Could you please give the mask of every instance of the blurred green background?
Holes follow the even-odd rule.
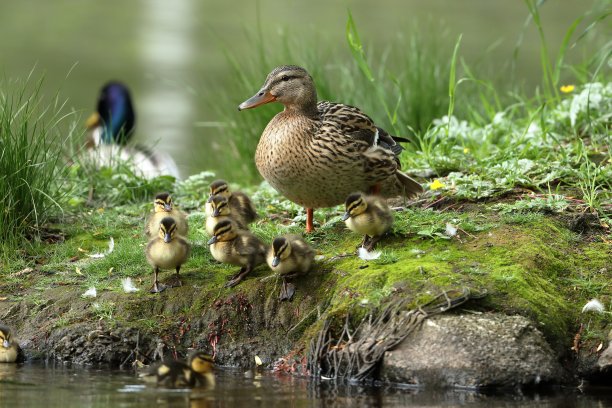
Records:
[[[256,91],[273,65],[267,66],[264,57],[256,65],[257,54],[276,55],[276,47],[297,45],[311,49],[324,57],[316,69],[319,74],[343,64],[355,64],[345,40],[347,9],[351,11],[369,55],[387,56],[387,64],[393,64],[393,54],[416,29],[420,34],[420,40],[439,39],[431,47],[442,46],[451,51],[459,34],[463,34],[460,56],[495,83],[511,81],[533,89],[541,80],[538,34],[533,24],[525,27],[528,11],[524,2],[504,0],[445,0],[309,1],[235,0],[231,2],[192,0],[118,1],[80,0],[21,0],[0,2],[0,72],[6,79],[25,78],[34,67],[34,77],[45,76],[43,91],[53,95],[58,89],[82,122],[94,108],[99,87],[110,79],[123,80],[131,89],[137,112],[137,140],[158,146],[174,156],[184,177],[205,169],[217,170],[222,176],[228,165],[228,155],[224,153],[226,129],[237,116],[253,113],[236,111],[237,105]],[[575,19],[603,2],[550,0],[541,7],[542,23],[550,49],[556,53],[566,31]],[[243,81],[230,66],[230,59],[259,79],[252,89],[243,84],[244,93],[236,91],[236,82]],[[578,61],[593,53],[596,41],[568,50],[567,63]],[[312,72],[315,68],[299,60],[282,62],[303,65]],[[341,94],[333,99],[359,105],[359,101],[346,101]],[[522,35],[523,39],[515,60],[513,54]],[[264,129],[253,129],[254,138]],[[395,71],[412,68],[394,66]],[[384,120],[373,113],[374,120]],[[290,38],[289,43],[278,38]]]

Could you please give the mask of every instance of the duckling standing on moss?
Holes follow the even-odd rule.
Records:
[[[212,212],[206,216],[206,230],[208,234],[212,236],[216,225],[218,223],[225,220],[233,220],[236,224],[236,228],[244,230],[248,230],[247,221],[242,213],[234,214],[227,198],[221,195],[213,195],[208,203]]]
[[[0,324],[0,363],[12,363],[16,362],[18,355],[18,347],[17,343],[13,340],[10,329],[6,326]]]
[[[178,234],[176,221],[171,217],[166,217],[161,220],[157,237],[152,238],[147,245],[145,250],[147,261],[154,269],[154,275],[153,286],[150,293],[159,293],[167,288],[163,285],[159,284],[158,279],[158,274],[160,269],[176,269],[175,283],[171,286],[183,286],[179,274],[181,265],[185,263],[190,253],[190,244],[182,237]]]
[[[86,123],[86,128],[90,131],[85,143],[87,154],[84,158],[98,167],[104,166],[111,167],[125,163],[139,176],[149,179],[162,175],[170,175],[178,179],[180,175],[176,164],[169,154],[136,144],[128,144],[134,133],[136,119],[130,93],[126,85],[117,81],[111,81],[104,85],[100,91],[98,99],[96,112],[89,117]]]
[[[348,196],[345,203],[345,207],[346,211],[342,218],[349,229],[359,234],[365,234],[361,244],[366,250],[371,251],[382,236],[392,226],[394,218],[391,211],[384,198],[372,195],[366,196],[360,193],[355,193]]]
[[[213,197],[219,196],[227,199],[232,218],[245,226],[256,220],[258,216],[255,208],[250,198],[245,193],[238,191],[230,192],[228,184],[225,180],[217,180],[210,184],[210,194],[206,206],[206,213],[209,218],[214,211],[212,204]]]
[[[202,352],[197,351],[190,354],[187,362],[176,360],[164,362],[152,367],[142,378],[149,382],[156,382],[159,386],[163,386],[172,388],[195,387],[215,387],[214,364],[212,357]]]
[[[171,195],[167,192],[156,194],[154,201],[154,209],[152,214],[150,216],[145,231],[146,236],[150,238],[159,231],[161,220],[166,217],[171,217],[175,220],[177,227],[177,233],[186,238],[188,234],[188,225],[186,215],[174,205]]]
[[[284,279],[279,298],[281,300],[291,300],[295,290],[294,285],[286,283],[286,279],[309,271],[314,260],[315,252],[299,235],[285,235],[274,239],[271,247],[268,252],[266,260],[271,270],[279,274]]]
[[[240,271],[232,277],[225,287],[232,287],[240,283],[245,276],[249,273],[257,266],[265,262],[267,249],[266,245],[262,242],[254,235],[248,231],[238,229],[235,222],[231,220],[224,220],[215,225],[212,238],[208,242],[211,254],[217,261],[234,265],[241,266]]]

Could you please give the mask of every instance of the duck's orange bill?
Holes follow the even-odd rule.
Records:
[[[241,110],[253,108],[276,100],[276,97],[267,92],[260,91],[260,92],[250,98],[239,105],[238,109]]]

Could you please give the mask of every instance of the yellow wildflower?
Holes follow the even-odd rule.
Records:
[[[574,91],[575,87],[574,85],[564,85],[560,87],[561,92],[566,93],[570,93]]]
[[[469,148],[465,147],[464,146],[463,153],[466,154],[470,152]]]
[[[445,187],[445,183],[444,185],[439,179],[435,179],[429,186],[430,190],[435,190],[440,189]]]

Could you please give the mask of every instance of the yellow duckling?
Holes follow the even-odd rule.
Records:
[[[221,195],[213,195],[207,204],[210,205],[211,214],[207,215],[206,222],[206,230],[208,234],[212,236],[216,225],[218,223],[225,220],[233,220],[236,224],[237,228],[245,230],[248,230],[247,222],[241,213],[234,214],[227,198]]]
[[[231,192],[229,189],[228,183],[224,180],[217,180],[210,184],[210,195],[206,205],[206,213],[209,217],[213,212],[212,203],[213,197],[218,196],[226,198],[228,202],[231,214],[233,219],[238,221],[245,226],[256,220],[258,216],[255,208],[249,197],[244,193],[239,191]]]
[[[6,326],[0,325],[0,363],[12,363],[16,362],[18,355],[18,345],[12,338],[10,329]]]
[[[176,360],[161,363],[151,368],[149,372],[142,377],[146,380],[144,381],[155,382],[159,385],[172,388],[197,387],[215,387],[214,362],[210,356],[202,352],[197,351],[190,354],[187,362]]]
[[[154,201],[154,209],[152,214],[150,216],[145,231],[146,236],[150,238],[156,234],[159,230],[161,220],[166,217],[171,217],[175,220],[177,227],[177,233],[185,238],[188,234],[188,225],[186,215],[174,205],[171,195],[167,192],[156,194]]]
[[[154,277],[153,286],[150,292],[155,293],[163,291],[166,287],[158,283],[158,274],[160,269],[176,269],[175,283],[171,286],[181,286],[182,284],[179,275],[181,265],[186,262],[190,252],[190,244],[182,237],[177,233],[177,225],[175,221],[172,217],[166,217],[161,220],[158,235],[150,240],[145,250],[147,261],[154,269]]]
[[[267,249],[265,244],[254,235],[248,231],[238,229],[234,221],[230,220],[225,220],[216,224],[212,237],[208,242],[211,254],[217,261],[234,265],[241,266],[240,271],[232,277],[225,287],[232,287],[241,282],[243,278],[257,266],[265,262],[266,253]]]
[[[342,218],[349,229],[359,234],[364,234],[364,238],[361,245],[367,250],[371,251],[382,236],[393,225],[393,215],[385,200],[378,196],[365,196],[360,193],[355,193],[348,196],[345,203],[345,207],[346,211]]]
[[[287,284],[285,279],[294,276],[308,272],[310,269],[314,260],[315,252],[299,235],[286,235],[275,238],[268,252],[266,260],[271,270],[279,274],[283,279],[283,284],[279,298],[281,300],[290,300],[293,296],[295,289],[292,284]]]
[[[403,196],[409,197],[422,191],[420,184],[401,171],[399,155],[404,148],[396,142],[402,139],[389,134],[358,108],[344,104],[318,100],[314,80],[303,67],[287,65],[278,67],[270,72],[260,90],[253,96],[239,105],[239,110],[249,109],[275,101],[284,105],[284,110],[274,116],[263,131],[255,153],[255,163],[260,173],[271,186],[291,201],[307,208],[307,233],[313,230],[313,209],[338,205],[353,191],[363,191],[380,192],[384,197]]]

